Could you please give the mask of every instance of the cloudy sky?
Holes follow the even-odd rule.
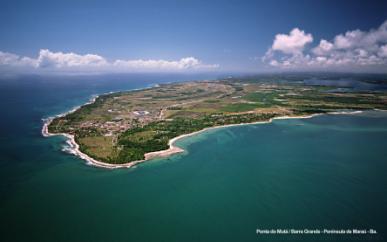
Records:
[[[0,71],[20,73],[71,73],[172,72],[251,72],[274,71],[342,71],[371,72],[387,72],[387,1],[370,0],[366,1],[230,1],[199,1],[128,1],[37,1],[1,0],[0,5]]]

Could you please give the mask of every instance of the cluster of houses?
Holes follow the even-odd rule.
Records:
[[[135,125],[144,125],[154,120],[148,111],[140,110],[136,110],[124,116],[117,116],[111,119],[111,121],[102,122],[98,121],[87,121],[80,124],[80,128],[96,128],[105,132],[105,136],[111,136],[116,133],[120,133],[131,128]]]

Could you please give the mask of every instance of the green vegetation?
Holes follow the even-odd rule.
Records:
[[[219,100],[209,99],[207,100],[206,100],[203,102],[210,103],[219,103]]]
[[[94,158],[102,160],[108,160],[113,158],[114,157],[114,153],[115,151],[113,145],[112,147],[113,138],[111,137],[100,136],[96,136],[92,137],[91,136],[82,138],[77,137],[77,143],[81,145],[80,150],[85,153],[93,156]]]
[[[253,110],[261,106],[259,104],[245,103],[232,103],[234,104],[230,104],[222,108],[221,107],[221,111],[226,112],[244,112]]]
[[[265,107],[266,106],[277,105],[281,103],[277,101],[274,99],[278,98],[278,93],[277,91],[273,91],[271,92],[257,92],[249,93],[243,97],[245,99],[252,102],[256,102],[263,103]]]

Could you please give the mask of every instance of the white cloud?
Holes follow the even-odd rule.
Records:
[[[19,60],[19,56],[11,53],[3,52],[0,51],[0,64],[3,65],[10,65],[14,63],[17,63]]]
[[[314,40],[311,34],[305,34],[305,32],[297,28],[294,28],[294,29],[290,31],[289,35],[285,34],[278,34],[276,35],[273,43],[271,49],[274,51],[280,51],[287,54],[296,54],[302,52],[306,44],[310,43]]]
[[[36,60],[33,59],[28,57],[21,57],[15,54],[0,51],[0,66],[12,66],[16,67],[27,66],[35,66],[36,64]]]
[[[52,52],[46,49],[43,49],[39,51],[39,56],[37,60],[38,67],[44,68],[51,67],[61,68],[70,67],[89,67],[104,66],[108,64],[106,60],[102,56],[92,54],[80,55],[74,53]]]
[[[379,51],[378,54],[380,57],[387,57],[387,44],[382,46],[381,46]]]
[[[340,34],[334,37],[332,41],[322,39],[318,45],[309,51],[304,50],[305,44],[313,41],[306,42],[304,38],[299,38],[299,44],[293,44],[293,46],[301,46],[293,51],[284,51],[284,49],[274,48],[274,44],[279,40],[277,34],[273,42],[273,47],[269,49],[265,56],[263,57],[263,61],[274,67],[285,68],[289,68],[301,70],[310,70],[314,69],[318,70],[325,69],[333,70],[366,71],[373,70],[386,72],[387,68],[387,20],[378,28],[367,31],[355,30]],[[299,30],[298,33],[302,33],[305,37],[305,32]],[[293,36],[291,34],[284,36]]]
[[[125,72],[148,71],[152,72],[163,71],[174,71],[197,70],[209,70],[218,68],[220,65],[212,64],[213,65],[204,64],[199,60],[193,57],[187,57],[176,61],[162,60],[144,60],[140,59],[136,60],[117,60],[109,61],[101,56],[93,54],[88,54],[82,55],[74,53],[53,52],[46,49],[41,49],[37,58],[23,57],[10,53],[0,51],[0,68],[4,69],[29,72],[27,71],[40,72],[38,71],[60,72]]]
[[[210,69],[217,68],[219,65],[207,65],[203,64],[197,59],[193,57],[187,57],[181,59],[177,61],[155,60],[116,60],[113,64],[114,66],[139,70],[150,69],[176,70],[195,69]]]
[[[351,32],[347,32],[344,37],[344,35],[340,35],[336,36],[334,40],[334,44],[337,49],[347,49],[351,47],[355,41],[355,40],[359,38],[359,35],[361,35],[361,32],[359,31],[353,31]]]
[[[324,55],[330,52],[333,48],[333,44],[323,39],[320,42],[319,46],[318,46],[311,51],[317,55]]]

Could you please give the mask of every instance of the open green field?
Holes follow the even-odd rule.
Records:
[[[109,94],[98,97],[94,103],[86,105],[74,112],[63,117],[55,118],[49,126],[49,133],[66,133],[73,134],[80,147],[81,151],[98,160],[115,164],[144,159],[145,153],[167,149],[169,140],[174,137],[200,130],[205,128],[228,124],[248,123],[268,120],[273,117],[286,115],[293,116],[342,110],[387,109],[387,93],[372,91],[344,92],[327,92],[333,87],[319,86],[309,86],[297,81],[276,81],[264,79],[245,78],[243,79],[233,78],[224,80],[206,81],[200,81],[166,84],[147,89]]]

